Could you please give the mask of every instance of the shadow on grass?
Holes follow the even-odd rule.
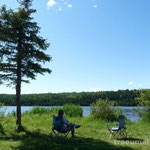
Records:
[[[68,140],[63,138],[59,137],[56,138],[51,135],[48,135],[40,133],[40,131],[33,132],[25,131],[24,131],[25,133],[21,135],[13,134],[11,136],[7,137],[0,137],[0,141],[4,141],[8,140],[15,141],[20,141],[20,142],[19,146],[15,147],[16,146],[11,147],[11,149],[16,150],[84,150],[82,149],[91,150],[131,150],[133,149],[127,146],[120,146],[111,144],[104,141],[98,140],[91,138],[87,138],[81,137],[74,141],[69,139]]]

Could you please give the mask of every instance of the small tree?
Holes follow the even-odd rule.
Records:
[[[141,109],[135,109],[135,110],[138,114],[139,116],[143,116],[143,119],[149,121],[150,121],[150,90],[142,90],[139,92],[141,92],[139,97],[136,98],[136,100],[138,104],[138,106],[143,106],[143,108]]]
[[[106,100],[100,99],[98,99],[95,103],[91,104],[90,108],[91,114],[94,118],[102,120],[111,121],[117,120],[117,112],[114,108],[114,101],[111,101],[107,99]]]
[[[31,18],[32,13],[33,13],[37,12],[35,11],[37,10],[29,9],[28,5],[23,5],[24,7],[27,6],[27,8],[20,8],[15,13],[15,11],[11,9],[7,10],[5,5],[0,10],[0,80],[1,84],[5,82],[7,82],[8,87],[9,86],[15,86],[16,92],[17,117],[16,123],[20,128],[21,126],[21,86],[22,82],[29,83],[29,79],[35,79],[35,78],[38,73],[42,74],[46,72],[51,74],[51,70],[48,68],[44,68],[42,67],[42,63],[49,62],[51,61],[51,57],[45,53],[45,50],[49,47],[49,43],[45,42],[47,41],[40,36],[39,35],[40,27],[38,26],[36,22],[34,22],[32,16]]]

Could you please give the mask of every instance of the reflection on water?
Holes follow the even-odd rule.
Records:
[[[137,117],[137,113],[133,110],[136,109],[138,108],[137,107],[114,107],[117,109],[118,108],[123,110],[123,114],[127,116],[126,117],[132,121],[132,122],[136,122],[140,119],[138,115]],[[5,110],[5,115],[8,115],[6,114],[13,112],[11,111],[16,111],[16,106],[6,106],[1,109]],[[83,110],[83,117],[85,117],[89,115],[90,113],[90,107],[88,106],[82,106]],[[22,106],[22,113],[26,111],[29,111],[35,107],[36,106]],[[50,106],[42,106],[40,107],[51,108],[51,106]],[[139,108],[138,109],[142,109],[142,107],[138,107]]]

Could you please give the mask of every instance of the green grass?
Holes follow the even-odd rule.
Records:
[[[67,140],[61,137],[56,137],[51,135],[52,119],[52,115],[48,114],[24,114],[22,117],[22,124],[24,128],[24,131],[19,133],[17,132],[17,128],[15,124],[16,118],[13,116],[9,116],[2,119],[1,123],[3,127],[3,132],[0,133],[0,150],[84,150],[82,149],[89,150],[149,150],[150,140],[150,123],[140,121],[137,123],[133,123],[127,122],[126,127],[127,125],[127,131],[128,135],[127,139],[123,140],[117,140],[117,141],[109,139],[109,133],[106,124],[107,122],[94,119],[92,117],[88,117],[84,118],[78,117],[66,118],[74,123],[81,124],[81,128],[75,130],[75,134],[78,139],[74,141],[70,139],[71,135],[70,134]],[[139,139],[143,142],[137,143]]]

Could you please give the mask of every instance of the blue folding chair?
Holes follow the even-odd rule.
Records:
[[[70,131],[69,129],[69,131],[65,131],[63,128],[64,124],[61,117],[57,116],[59,117],[53,116],[53,123],[52,127],[52,131],[57,137],[60,133],[61,134],[61,138],[63,134],[66,139],[68,135]]]
[[[110,138],[117,139],[122,138],[126,138],[127,134],[126,130],[125,123],[124,115],[119,115],[119,122],[114,122],[110,128],[110,124],[107,124],[107,129],[109,130],[110,134]]]

